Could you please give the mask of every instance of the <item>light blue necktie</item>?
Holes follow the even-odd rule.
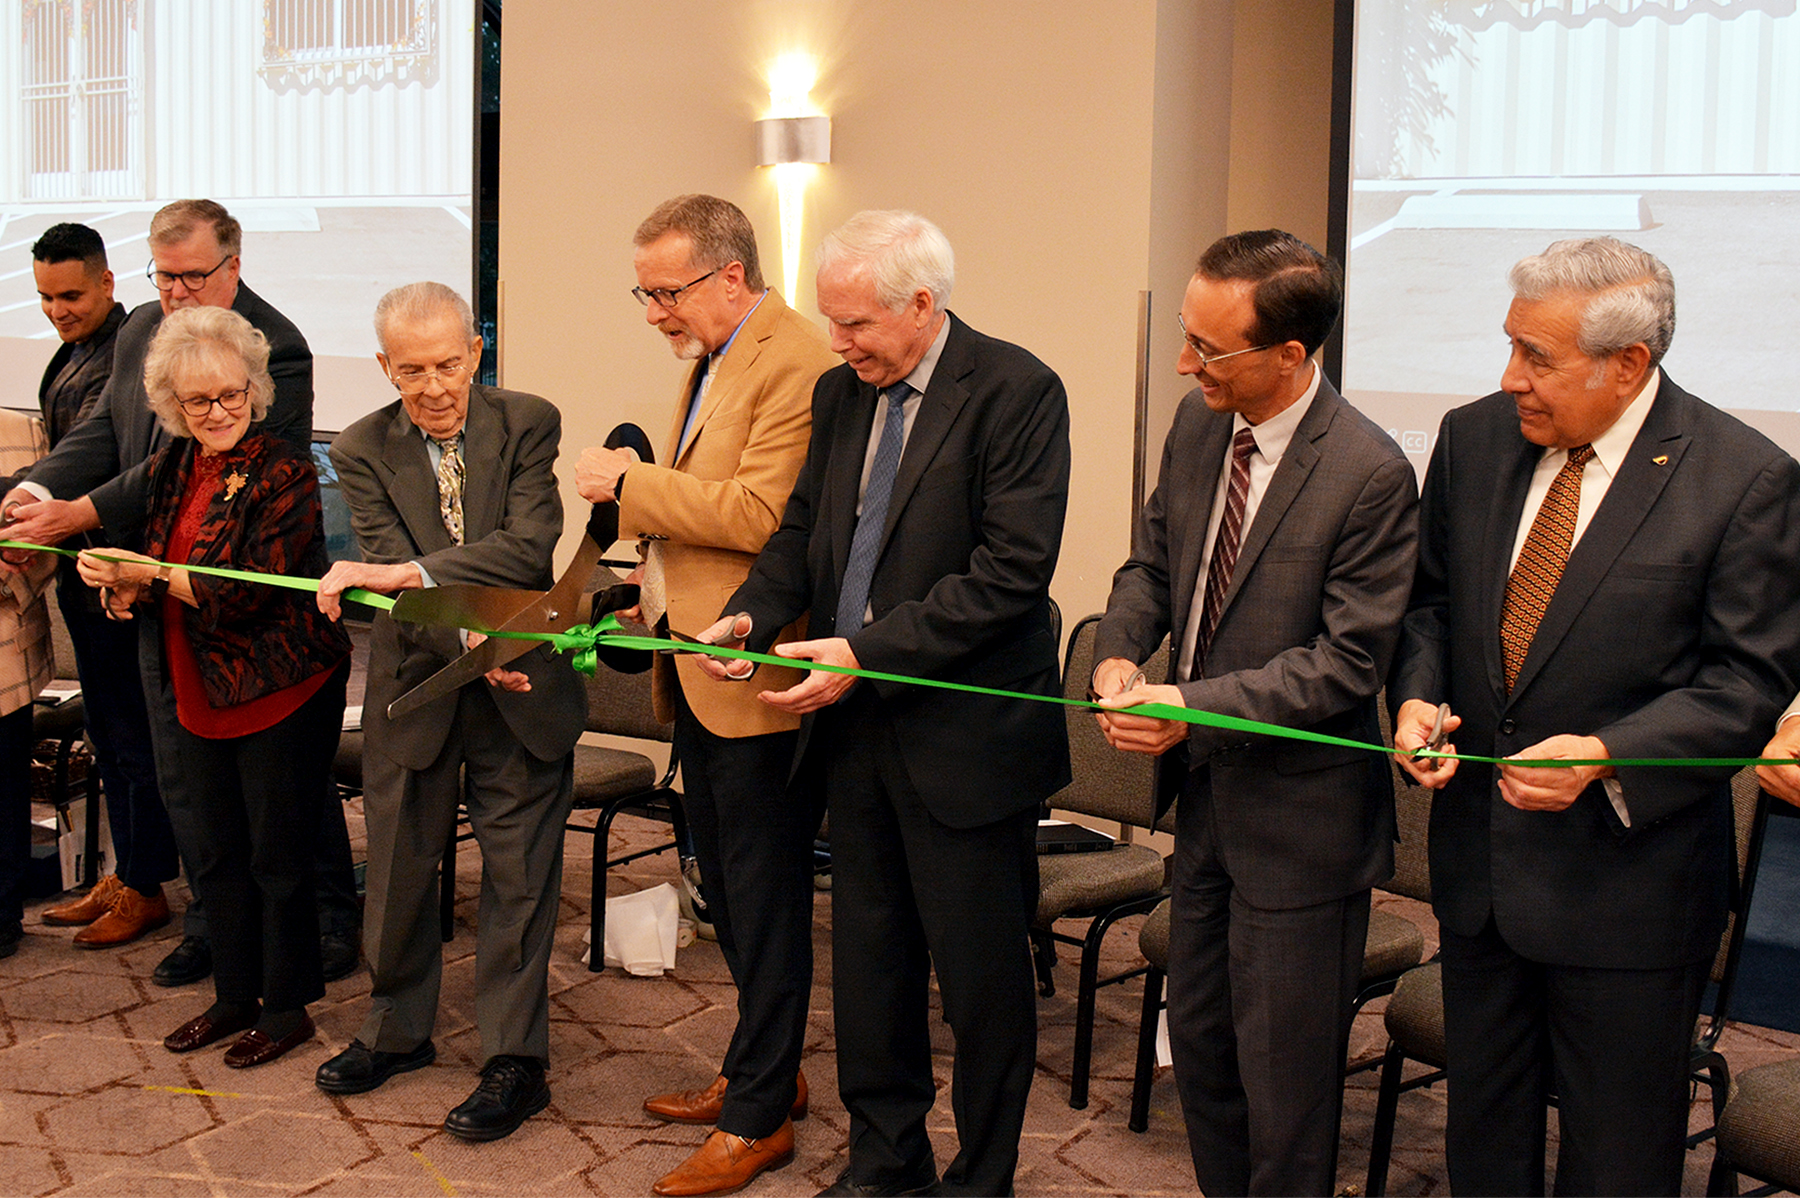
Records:
[[[887,414],[862,501],[862,510],[857,522],[842,582],[836,620],[836,631],[839,636],[848,636],[863,628],[874,570],[903,447],[905,431],[905,403],[914,391],[906,382],[897,382],[887,389]]]

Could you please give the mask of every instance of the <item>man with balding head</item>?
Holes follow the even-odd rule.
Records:
[[[712,623],[720,595],[737,587],[778,522],[806,451],[814,383],[835,360],[822,333],[763,282],[754,230],[738,206],[709,195],[683,195],[661,204],[634,233],[635,296],[678,359],[697,363],[684,376],[659,466],[643,463],[617,449],[589,448],[575,471],[580,493],[592,503],[618,502],[620,528],[646,546],[644,620],[688,633]],[[707,910],[738,991],[738,1022],[716,1078],[707,1085],[648,1097],[643,1106],[657,1118],[717,1127],[697,1152],[652,1187],[659,1196],[729,1192],[793,1150],[792,1117],[808,1111],[799,1064],[805,1037],[812,977],[813,845],[821,814],[816,792],[794,793],[786,786],[800,718],[760,702],[750,689],[711,681],[691,657],[657,656],[652,688],[659,717],[672,721],[683,778],[683,807],[693,834]]]
[[[1558,1095],[1557,1194],[1678,1194],[1689,1112],[1689,1052],[1703,988],[1724,927],[1735,862],[1729,769],[1612,766],[1611,759],[1750,757],[1800,680],[1800,465],[1760,434],[1682,389],[1659,367],[1676,327],[1673,275],[1654,255],[1610,237],[1562,241],[1514,265],[1505,331],[1512,348],[1496,394],[1448,413],[1441,424],[1422,495],[1419,567],[1388,692],[1401,766],[1434,789],[1429,840],[1434,909],[1441,931],[1448,1094],[1446,1141],[1451,1187],[1460,1194],[1543,1194],[1547,1093]],[[1498,767],[1420,755],[1443,703],[1455,751],[1510,759]]]
[[[952,248],[936,225],[910,212],[861,212],[824,240],[816,294],[842,365],[824,374],[814,391],[811,442],[780,526],[703,640],[744,642],[789,657],[1049,695],[1060,692],[1048,590],[1060,547],[1070,466],[1066,391],[1054,371],[1025,350],[975,331],[944,308],[955,276]],[[822,780],[830,804],[833,869],[833,963],[839,1090],[850,1116],[849,1163],[826,1195],[924,1193],[939,1180],[926,1122],[935,1099],[927,995],[933,969],[956,1045],[951,1099],[960,1148],[943,1172],[941,1193],[1010,1194],[1025,1108],[1035,1065],[1036,1003],[1027,929],[1037,898],[1037,806],[1069,780],[1066,721],[1051,704],[878,683],[817,671],[796,684],[758,677],[748,684],[770,707],[802,717],[795,772]],[[718,680],[748,677],[742,663],[701,659]],[[777,644],[780,631],[804,614],[810,640]]]
[[[541,645],[512,665],[395,719],[388,705],[463,653],[456,630],[399,623],[383,612],[374,621],[364,713],[363,777],[368,856],[365,948],[373,979],[370,1012],[349,1048],[319,1067],[315,1084],[333,1095],[372,1091],[395,1074],[431,1064],[442,967],[437,908],[438,870],[461,803],[465,802],[484,868],[476,948],[476,1017],[483,1060],[481,1083],[444,1121],[445,1130],[467,1140],[503,1138],[549,1102],[548,964],[561,890],[563,828],[572,805],[572,748],[585,727],[586,693],[572,669]],[[377,360],[399,394],[397,400],[350,425],[330,449],[364,561],[336,563],[320,583],[319,607],[335,617],[348,587],[391,593],[444,583],[548,590],[563,514],[554,471],[560,436],[558,409],[537,396],[474,384],[483,346],[466,301],[448,286],[426,281],[384,295],[376,310]]]

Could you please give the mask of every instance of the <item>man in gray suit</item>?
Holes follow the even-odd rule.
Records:
[[[1417,489],[1414,471],[1392,440],[1338,396],[1313,357],[1338,318],[1342,293],[1340,268],[1288,233],[1266,230],[1224,237],[1203,253],[1183,301],[1180,372],[1197,378],[1167,437],[1158,484],[1134,528],[1131,557],[1118,572],[1096,640],[1094,690],[1110,708],[1155,701],[1368,741],[1379,739],[1375,700],[1392,654],[1416,563]],[[1367,752],[1213,730],[1116,711],[1097,717],[1114,748],[1160,755],[1158,779],[1165,801],[1179,793],[1169,952],[1169,1025],[1175,1068],[1199,1186],[1207,1194],[1332,1194],[1345,1041],[1362,962],[1372,885],[1392,874],[1392,792],[1385,761]],[[1137,671],[1168,632],[1177,651],[1169,684],[1148,684]]]
[[[394,720],[387,706],[464,651],[456,630],[399,624],[384,613],[375,618],[364,712],[364,790],[369,852],[365,947],[373,977],[371,1010],[353,1043],[317,1071],[316,1084],[329,1093],[361,1093],[436,1059],[432,1040],[442,969],[435,894],[443,851],[463,800],[483,858],[483,878],[477,930],[476,1013],[484,1061],[481,1084],[445,1119],[445,1129],[469,1141],[503,1138],[548,1103],[548,964],[560,896],[563,830],[572,802],[572,749],[585,724],[585,691],[568,665],[540,646],[514,664]],[[553,468],[560,438],[560,413],[540,397],[472,384],[483,348],[466,301],[442,283],[415,283],[388,293],[375,311],[380,363],[401,396],[340,433],[331,451],[365,560],[336,563],[320,584],[319,607],[335,617],[345,588],[360,587],[386,592],[450,583],[548,589],[563,515]]]

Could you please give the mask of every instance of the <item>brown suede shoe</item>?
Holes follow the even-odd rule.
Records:
[[[124,885],[115,873],[103,877],[83,895],[44,909],[41,920],[46,924],[56,926],[77,926],[90,924],[109,911],[112,898]]]
[[[753,1141],[724,1131],[713,1131],[699,1149],[678,1167],[657,1181],[652,1188],[654,1194],[666,1196],[724,1195],[739,1190],[765,1171],[781,1169],[794,1159],[794,1128],[791,1120],[784,1120],[775,1133]]]
[[[132,942],[149,932],[167,925],[171,917],[166,899],[159,889],[156,895],[147,897],[128,887],[121,886],[112,899],[109,910],[74,936],[74,944],[82,948],[104,948]]]
[[[728,1079],[721,1075],[707,1088],[656,1095],[645,1100],[642,1106],[646,1112],[667,1121],[709,1126],[716,1125],[720,1116]],[[809,1106],[809,1092],[804,1074],[801,1070],[796,1076],[797,1092],[790,1114],[792,1121],[801,1121],[807,1117]]]

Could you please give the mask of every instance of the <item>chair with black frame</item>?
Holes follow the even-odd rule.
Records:
[[[593,824],[570,822],[567,829],[594,836],[590,921],[590,973],[603,971],[606,885],[607,872],[612,867],[677,848],[688,840],[679,792],[674,786],[679,764],[672,746],[673,725],[658,721],[652,707],[648,654],[642,654],[642,665],[617,655],[601,654],[594,677],[588,680],[588,731],[600,735],[669,745],[667,765],[659,775],[651,757],[633,750],[586,744],[576,745],[574,768],[574,810],[598,812]],[[673,834],[670,840],[610,858],[606,856],[613,821],[622,812],[670,823]],[[596,592],[613,586],[621,580],[605,565],[598,567],[591,581]],[[613,662],[628,666],[626,673],[614,667]]]
[[[1707,1190],[1710,1195],[1737,1195],[1740,1172],[1765,1184],[1750,1193],[1759,1195],[1781,1190],[1800,1193],[1800,1057],[1756,1066],[1729,1080],[1727,1100],[1715,1118],[1715,1156]],[[1800,810],[1764,796],[1759,804],[1751,841],[1760,849],[1769,817],[1800,819]],[[1745,868],[1746,888],[1752,887],[1760,859],[1760,851],[1753,853]]]
[[[58,602],[47,602],[56,672],[52,689],[34,699],[31,731],[35,742],[54,741],[57,747],[51,767],[50,800],[64,818],[75,800],[85,798],[85,834],[82,861],[82,886],[91,889],[99,880],[100,854],[97,850],[100,832],[101,798],[99,773],[90,755],[80,787],[71,782],[76,744],[86,742],[85,708],[79,689],[69,692],[66,683],[76,683],[74,650]]]
[[[1140,975],[1142,967],[1101,979],[1098,960],[1106,932],[1122,918],[1150,911],[1166,893],[1166,862],[1153,848],[1121,842],[1103,851],[1044,854],[1040,856],[1040,896],[1031,931],[1041,996],[1054,996],[1055,942],[1081,946],[1069,1106],[1080,1110],[1087,1106],[1097,989]],[[1150,832],[1156,823],[1152,760],[1141,755],[1117,752],[1106,743],[1090,711],[1071,707],[1067,713],[1073,782],[1049,799],[1046,807]],[[1082,618],[1072,630],[1064,665],[1064,696],[1085,699],[1094,668],[1093,645],[1100,614]],[[1057,932],[1053,924],[1064,919],[1088,920],[1084,936]],[[1157,678],[1166,674],[1167,642],[1144,668]]]
[[[1168,955],[1169,909],[1166,900],[1149,915],[1140,931],[1140,952],[1149,963],[1139,1030],[1139,1041],[1128,1127],[1139,1133],[1147,1130],[1159,1017],[1166,1003],[1164,993]],[[1352,1018],[1372,999],[1393,993],[1403,976],[1424,959],[1425,937],[1417,924],[1404,916],[1374,905],[1371,910],[1364,955],[1361,984],[1350,1009]],[[1424,902],[1430,901],[1427,841],[1431,792],[1411,784],[1399,767],[1390,762],[1395,787],[1397,832],[1394,875],[1375,889]],[[1392,742],[1384,699],[1378,702],[1383,743]],[[1347,1074],[1380,1067],[1381,1057],[1346,1069]]]
[[[1446,1061],[1441,967],[1435,959],[1405,973],[1394,991],[1383,1016],[1391,1040],[1382,1061],[1382,1072],[1371,1142],[1366,1192],[1372,1198],[1385,1194],[1399,1094],[1442,1080]],[[1731,779],[1738,881],[1732,892],[1728,921],[1709,974],[1716,988],[1711,1014],[1701,1017],[1691,1049],[1692,1079],[1710,1086],[1715,1124],[1725,1106],[1731,1085],[1728,1065],[1716,1047],[1727,1020],[1744,936],[1744,916],[1749,908],[1766,820],[1764,811],[1769,801],[1762,793],[1753,769],[1745,768]],[[1427,1066],[1427,1072],[1409,1080],[1402,1077],[1408,1059]],[[1690,1149],[1713,1136],[1711,1128],[1690,1135]]]

